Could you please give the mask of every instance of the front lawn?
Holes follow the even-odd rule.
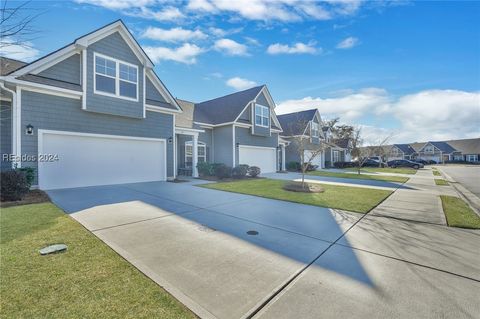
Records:
[[[359,174],[349,173],[333,172],[320,170],[316,171],[307,172],[308,175],[331,177],[341,178],[358,179],[374,180],[394,182],[404,183],[410,179],[407,177],[397,176],[377,175]]]
[[[443,179],[435,179],[435,184],[441,186],[446,186],[450,184],[445,180]]]
[[[445,214],[448,226],[465,228],[480,229],[480,218],[462,199],[455,197],[451,196],[441,195],[442,205]]]
[[[97,238],[51,203],[44,203],[5,208],[0,212],[1,292],[0,306],[3,317],[8,318],[195,318],[192,313],[155,283],[145,276]],[[40,248],[55,243],[64,243],[69,247],[66,252],[53,255],[42,256],[37,252]]]
[[[259,179],[257,180],[244,180],[232,182],[223,182],[199,185],[200,187],[252,195],[269,198],[305,204],[339,209],[362,213],[367,213],[390,195],[393,191],[353,187],[321,184],[325,191],[322,193],[303,193],[287,191],[282,188],[285,183],[290,183],[290,181],[267,179]]]
[[[417,173],[417,170],[412,168],[396,168],[386,167],[382,168],[378,167],[363,167],[362,166],[361,171],[365,172],[374,173],[391,173],[404,174],[413,175]],[[353,171],[357,171],[358,168],[347,168],[347,170]]]

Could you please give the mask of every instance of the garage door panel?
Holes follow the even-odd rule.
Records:
[[[122,137],[98,136],[62,133],[43,133],[42,141],[39,145],[39,154],[58,154],[58,161],[39,163],[39,184],[42,189],[49,189],[113,184],[150,181],[165,180],[165,142],[161,140]]]
[[[317,170],[321,169],[324,166],[322,158],[323,154],[321,153],[315,156],[311,162],[312,165],[316,165],[318,166]],[[308,150],[305,150],[304,153],[304,158],[306,162],[312,156],[312,152]]]
[[[250,166],[256,166],[260,167],[262,173],[267,173],[276,172],[276,149],[274,148],[253,147],[249,146],[245,146],[239,145],[239,164],[246,164]]]

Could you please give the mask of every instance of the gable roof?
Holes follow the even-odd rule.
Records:
[[[431,142],[427,142],[425,145],[431,144],[432,145],[438,149],[443,153],[450,154],[454,152],[456,152],[458,151],[447,143],[442,141],[443,142],[439,142],[429,141]]]
[[[395,145],[392,145],[396,147],[406,155],[411,155],[415,153],[416,151],[408,144],[393,144]]]
[[[348,149],[350,145],[349,146],[350,139],[346,138],[342,138],[340,139],[336,139],[334,140],[334,144],[341,148]]]
[[[480,138],[473,138],[473,139],[451,140],[446,142],[457,150],[461,152],[465,155],[468,154],[480,154]]]
[[[9,74],[13,72],[22,67],[28,63],[21,61],[4,57],[0,57],[0,76],[8,75]]]
[[[309,110],[280,115],[277,116],[277,117],[283,129],[283,133],[281,135],[285,136],[302,135],[306,129],[306,125],[313,119],[318,109]],[[305,126],[296,124],[294,123],[301,123],[299,124],[305,123]]]
[[[264,85],[248,89],[210,100],[195,104],[194,115],[195,122],[216,125],[216,124],[229,123],[235,121],[236,119],[244,109],[248,103],[255,99],[264,87]]]

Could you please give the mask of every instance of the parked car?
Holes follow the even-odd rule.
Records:
[[[372,159],[367,159],[364,163],[363,161],[362,167],[385,167],[385,163],[382,163]],[[354,166],[358,166],[358,162],[353,162],[354,164]]]
[[[387,164],[388,166],[393,168],[400,167],[408,167],[416,169],[423,168],[424,166],[423,164],[416,162],[408,160],[394,160],[387,162]]]
[[[430,162],[422,159],[416,159],[413,161],[424,165],[432,164],[430,163],[428,163]]]

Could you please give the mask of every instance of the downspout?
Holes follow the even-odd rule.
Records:
[[[17,157],[19,153],[17,149],[17,137],[20,132],[18,132],[17,127],[17,119],[18,115],[17,110],[17,92],[6,87],[4,81],[0,82],[0,87],[4,90],[12,94],[12,106],[11,104],[12,110],[12,153],[15,157],[13,161],[12,162],[12,168],[15,168],[17,163]]]

